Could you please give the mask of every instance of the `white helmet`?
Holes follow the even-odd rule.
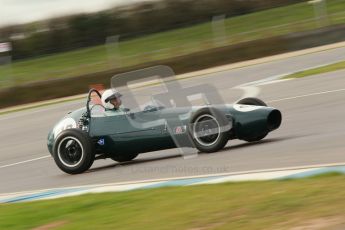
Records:
[[[109,102],[111,101],[110,100],[121,97],[122,95],[115,89],[109,89],[105,91],[104,91],[102,95],[101,99],[103,106],[107,109],[113,109],[115,108],[113,104]]]

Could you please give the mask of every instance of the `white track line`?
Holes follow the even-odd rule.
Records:
[[[309,67],[294,71],[276,75],[259,80],[254,81],[246,83],[233,87],[235,89],[240,89],[244,91],[244,93],[241,98],[250,97],[256,97],[260,94],[261,90],[258,86],[277,83],[294,79],[283,79],[284,77],[297,73],[313,69],[315,69],[319,68],[338,63],[340,61],[339,60],[335,61],[334,61],[315,66]]]
[[[288,100],[296,99],[305,97],[321,95],[324,94],[333,93],[345,91],[345,88],[341,89],[339,89],[327,91],[320,92],[308,94],[302,95],[291,97],[284,98],[275,100],[268,101],[268,103],[275,102],[283,101]]]
[[[37,158],[27,160],[23,161],[10,164],[6,165],[4,165],[0,166],[0,169],[9,167],[17,165],[26,163],[35,161],[48,158],[52,156],[48,155],[46,156],[45,156]]]
[[[192,176],[171,177],[156,179],[141,180],[110,183],[98,184],[92,184],[76,186],[66,186],[50,188],[40,190],[36,190],[16,192],[6,193],[0,194],[0,197],[18,195],[33,194],[39,192],[46,192],[51,190],[66,189],[81,189],[85,188],[86,189],[91,188],[93,189],[98,188],[102,188],[110,186],[121,186],[138,184],[155,183],[168,181],[175,180],[192,179],[210,177],[234,176],[247,175],[259,173],[268,173],[273,172],[298,170],[323,168],[332,167],[344,166],[345,162],[338,163],[320,164],[298,166],[290,167],[274,168],[243,171],[232,172],[226,173],[208,174]]]
[[[289,75],[291,73],[284,73],[286,74],[282,74],[276,75],[259,80],[254,81],[242,84],[234,87],[234,89],[240,89],[244,91],[244,93],[241,98],[252,97],[256,97],[260,94],[261,90],[258,86],[271,83],[276,83],[280,81],[282,77]]]

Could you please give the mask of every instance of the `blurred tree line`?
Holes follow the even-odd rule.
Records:
[[[225,14],[227,17],[231,17],[280,6],[301,2],[304,0],[197,0],[163,0],[159,1],[147,1],[131,5],[113,8],[113,9],[91,14],[81,14],[52,19],[24,25],[10,26],[0,29],[0,40],[11,40],[13,49],[11,57],[15,60],[29,58],[49,54],[67,51],[80,48],[103,44],[108,36],[120,35],[122,40],[129,39],[147,34],[188,26],[199,23],[210,21],[213,16]]]

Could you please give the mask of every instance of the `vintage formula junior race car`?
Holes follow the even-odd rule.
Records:
[[[48,134],[48,148],[58,167],[63,171],[70,174],[77,174],[88,170],[96,159],[110,158],[118,162],[130,161],[142,153],[173,148],[191,147],[201,152],[215,152],[222,149],[230,139],[240,139],[250,142],[262,140],[267,134],[280,126],[282,118],[280,110],[267,106],[263,101],[256,98],[245,98],[234,104],[212,105],[185,107],[167,108],[163,106],[150,106],[143,110],[110,114],[105,111],[92,115],[93,107],[90,102],[91,94],[95,93],[101,98],[99,91],[92,89],[88,96],[86,107],[67,114]]]

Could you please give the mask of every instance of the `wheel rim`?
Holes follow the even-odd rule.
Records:
[[[217,120],[214,116],[207,114],[206,114],[197,118],[193,126],[193,135],[195,140],[200,144],[204,146],[210,146],[216,143],[218,140],[220,136],[220,126]]]
[[[64,165],[68,167],[74,167],[78,165],[82,161],[84,154],[83,146],[82,145],[79,140],[74,137],[66,137],[61,140],[58,146],[58,157],[61,163]]]

